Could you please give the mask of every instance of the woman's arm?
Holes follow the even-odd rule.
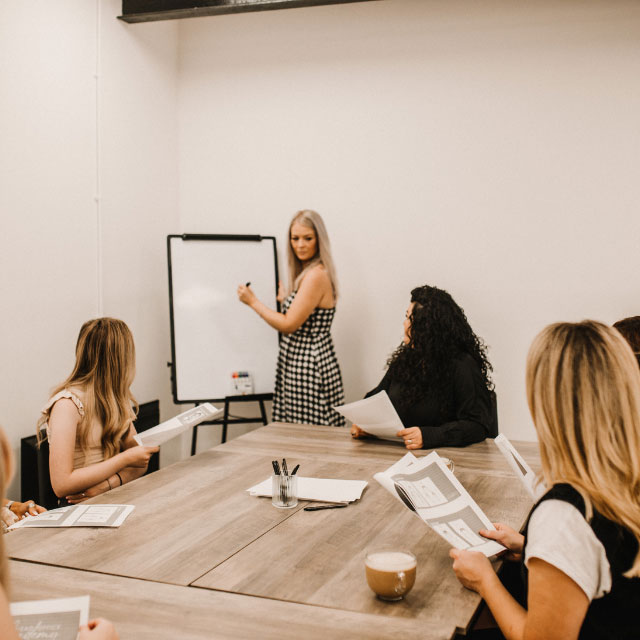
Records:
[[[466,356],[456,362],[452,379],[455,408],[455,419],[437,426],[420,426],[422,444],[422,448],[434,448],[448,446],[464,446],[484,440],[489,434],[492,422],[491,399],[480,370],[478,366],[470,356]]]
[[[3,640],[21,640],[15,628],[11,614],[10,615],[9,604],[6,595],[2,587],[0,585],[0,637]]]
[[[238,295],[240,300],[249,306],[264,320],[271,326],[282,333],[287,334],[293,333],[304,323],[321,301],[331,286],[330,280],[324,268],[319,265],[310,270],[305,276],[300,284],[298,291],[289,309],[283,314],[269,308],[257,298],[248,286],[241,285],[238,289]]]
[[[158,447],[149,447],[135,446],[101,462],[78,469],[73,469],[73,463],[76,439],[76,431],[81,419],[76,407],[70,399],[62,398],[54,404],[49,417],[50,474],[52,487],[58,497],[73,496],[102,483],[107,484],[107,480],[127,467],[146,467],[151,454],[158,450]]]
[[[453,568],[456,575],[464,586],[479,593],[486,603],[507,640],[577,640],[590,601],[582,590],[572,579],[555,567],[537,558],[529,559],[528,594],[528,611],[521,607],[504,587],[495,573],[488,559],[482,553],[453,549],[449,553],[454,560]]]

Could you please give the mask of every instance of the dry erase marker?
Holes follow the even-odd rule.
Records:
[[[248,287],[252,284],[251,283],[250,281],[248,282],[247,282],[245,286]]]

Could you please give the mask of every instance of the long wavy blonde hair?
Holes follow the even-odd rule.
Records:
[[[640,370],[629,346],[616,330],[594,321],[586,321],[579,323],[559,323],[548,326],[535,339],[528,354],[526,378],[528,403],[539,438],[543,475],[548,487],[558,483],[570,483],[585,499],[587,518],[591,519],[594,509],[606,518],[627,528],[640,543]],[[640,550],[632,566],[625,575],[629,577],[640,576]]]
[[[298,287],[307,270],[318,264],[323,265],[329,277],[335,301],[338,297],[338,291],[336,271],[331,254],[329,237],[323,219],[317,212],[308,209],[299,211],[293,217],[288,228],[287,251],[289,274],[289,280],[288,293],[295,291]],[[316,256],[305,268],[291,247],[291,229],[296,223],[313,229],[316,235],[317,243]]]
[[[110,458],[120,452],[122,443],[135,417],[138,405],[130,390],[135,373],[135,347],[131,332],[126,324],[121,320],[105,317],[88,321],[81,327],[76,346],[76,362],[73,370],[67,379],[52,391],[52,396],[66,388],[80,388],[84,394],[84,415],[79,425],[77,437],[83,450],[87,449],[89,432],[93,420],[97,419],[102,426],[101,444],[105,458]],[[49,417],[43,416],[38,423],[38,434]]]
[[[6,488],[11,480],[14,470],[14,460],[10,444],[4,431],[0,426],[0,505],[4,505],[6,494]],[[6,594],[8,600],[9,594],[8,560],[5,553],[3,537],[0,533],[0,585]]]

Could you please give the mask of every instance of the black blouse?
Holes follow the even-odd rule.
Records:
[[[470,355],[464,354],[455,361],[452,376],[449,400],[444,408],[430,389],[426,388],[420,401],[408,404],[402,398],[400,383],[394,381],[391,367],[378,386],[367,393],[365,398],[384,390],[386,391],[405,428],[417,426],[422,430],[423,448],[433,448],[449,446],[465,446],[497,435],[497,423],[491,394],[486,387],[480,368]]]

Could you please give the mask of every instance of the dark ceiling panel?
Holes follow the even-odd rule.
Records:
[[[187,18],[269,10],[362,2],[376,0],[122,0],[122,14],[119,18],[130,23]]]

